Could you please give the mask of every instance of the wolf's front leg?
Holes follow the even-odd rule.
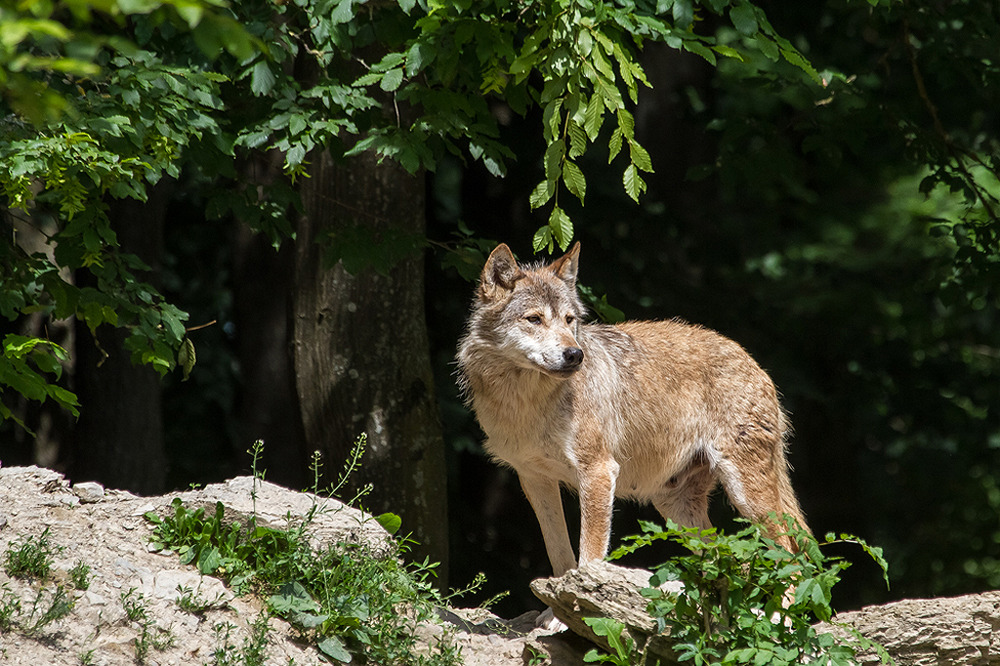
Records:
[[[519,471],[518,475],[522,488],[534,511],[540,527],[548,556],[555,576],[559,576],[576,567],[576,563],[566,524],[558,481],[546,476]]]
[[[548,556],[555,576],[560,576],[577,566],[567,529],[558,481],[542,475],[518,472],[521,486],[533,509],[541,529]],[[547,608],[536,618],[536,625],[549,631],[556,632],[569,628],[554,616],[551,608]]]
[[[578,472],[579,494],[581,513],[580,556],[579,561],[581,565],[594,560],[601,560],[606,557],[610,541],[611,523],[616,482],[619,471],[619,464],[612,458],[607,458],[585,462],[579,465]]]

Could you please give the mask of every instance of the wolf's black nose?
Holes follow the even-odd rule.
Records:
[[[576,367],[582,363],[584,356],[583,350],[573,347],[564,349],[563,354],[564,367]]]

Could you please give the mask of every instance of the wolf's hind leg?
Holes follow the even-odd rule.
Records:
[[[791,486],[788,476],[788,467],[782,442],[766,437],[742,433],[731,455],[720,455],[712,460],[717,475],[734,507],[745,517],[756,522],[767,525],[776,542],[791,552],[799,550],[797,545],[786,533],[782,524],[774,524],[767,515],[773,511],[780,522],[784,513],[788,514],[804,529],[808,529]]]

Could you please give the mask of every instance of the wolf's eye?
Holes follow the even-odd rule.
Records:
[[[529,315],[524,318],[530,323],[537,325],[542,323],[542,318],[537,315]]]
[[[567,315],[565,319],[567,324],[570,325],[575,321],[575,317],[571,315]]]

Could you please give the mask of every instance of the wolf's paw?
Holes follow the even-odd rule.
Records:
[[[567,630],[568,626],[554,616],[552,609],[547,607],[543,612],[539,614],[535,621],[535,626],[550,632],[555,633],[561,632]]]

